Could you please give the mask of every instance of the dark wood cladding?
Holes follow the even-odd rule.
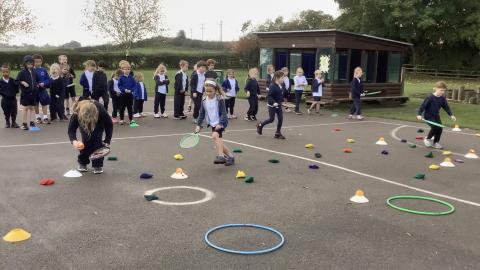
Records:
[[[382,91],[382,93],[369,97],[385,97],[398,96],[402,96],[402,83],[372,83],[374,84],[365,83],[364,88],[366,91],[371,92]],[[341,99],[348,98],[351,88],[350,84],[326,84],[323,88],[323,98],[328,99]]]
[[[287,36],[283,35],[277,35],[273,34],[266,36],[259,36],[258,40],[258,44],[260,48],[331,48],[335,47],[335,35],[333,34],[318,36],[309,36],[290,34]],[[295,45],[295,47],[292,46]]]

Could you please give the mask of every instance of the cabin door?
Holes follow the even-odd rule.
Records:
[[[315,64],[315,53],[313,52],[303,52],[302,55],[302,67],[304,71],[304,76],[309,79],[314,78]]]
[[[284,67],[288,67],[288,52],[284,52],[286,51],[282,52],[276,52],[275,55],[275,70],[279,70]]]

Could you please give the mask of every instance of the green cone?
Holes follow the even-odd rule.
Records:
[[[249,176],[245,178],[245,183],[253,183],[254,181],[254,177],[250,176]]]
[[[107,160],[112,161],[116,161],[119,159],[115,156],[109,156],[108,155]]]
[[[414,148],[416,148],[416,145],[414,144],[409,144],[409,147],[413,149]]]
[[[133,121],[130,125],[130,127],[134,128],[135,127],[139,127],[139,125],[135,122]]]
[[[433,158],[434,157],[433,152],[430,152],[426,154],[425,157],[428,158]]]
[[[144,198],[148,201],[158,200],[159,198],[154,194],[146,194],[145,193]]]
[[[425,131],[423,129],[419,129],[418,128],[417,133],[423,133]]]
[[[320,153],[315,153],[315,157],[317,158],[321,158],[322,156],[322,154]]]
[[[425,178],[425,174],[421,173],[417,173],[414,177],[416,179],[420,180],[424,180]]]
[[[242,153],[243,151],[239,148],[234,148],[232,151],[235,153]]]
[[[270,163],[279,163],[279,160],[277,159],[272,159],[268,160]]]

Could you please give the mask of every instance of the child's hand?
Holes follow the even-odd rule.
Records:
[[[200,126],[196,126],[194,134],[195,133],[196,134],[200,132],[201,128]]]
[[[193,98],[197,98],[197,93],[194,93],[192,94]]]
[[[363,97],[367,94],[365,93],[360,94],[361,97]]]
[[[29,87],[29,84],[27,82],[23,81],[21,81],[21,84],[25,87]]]
[[[59,95],[55,95],[56,98],[60,98],[60,96]]]
[[[417,120],[422,120],[422,116],[420,115],[418,115],[416,116]]]
[[[222,127],[221,125],[216,125],[215,127],[215,131],[216,129],[217,131],[223,128]]]
[[[250,97],[250,91],[247,91],[246,93],[246,97]]]
[[[43,88],[44,87],[44,83],[39,83],[39,86]]]
[[[452,114],[451,119],[454,121],[456,121],[456,117],[453,115]]]
[[[84,142],[78,141],[76,141],[76,140],[72,142],[73,147],[77,150],[83,150],[85,147],[83,143]]]
[[[278,103],[274,103],[273,106],[274,107],[278,107],[280,105]]]

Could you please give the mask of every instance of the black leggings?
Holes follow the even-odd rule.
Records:
[[[198,118],[200,109],[202,105],[201,102],[202,102],[202,98],[203,94],[198,92],[196,92],[197,96],[196,98],[193,98],[194,104],[193,118],[196,119]]]
[[[14,96],[14,98],[2,98],[1,102],[1,106],[4,112],[6,121],[8,123],[10,123],[10,118],[11,120],[11,124],[16,123],[17,109],[17,100]]]
[[[235,99],[237,98],[233,97],[228,97],[230,98],[225,99],[225,102],[227,113],[230,112],[230,115],[233,115],[234,113]]]
[[[124,117],[125,109],[127,109],[128,113],[129,120],[131,121],[133,118],[133,95],[130,93],[122,93],[120,97],[119,96],[120,104],[120,120],[124,121]]]
[[[109,111],[108,110],[109,100],[109,95],[107,91],[103,91],[105,92],[93,92],[91,96],[93,100],[99,101],[101,97],[102,98],[105,110]]]
[[[275,114],[277,115],[278,119],[277,124],[277,128],[276,133],[281,133],[281,129],[283,122],[283,112],[281,106],[276,107],[272,107],[268,106],[269,118],[261,123],[262,128],[263,127],[268,124],[272,123],[275,119]]]
[[[431,140],[432,138],[434,136],[433,143],[438,143],[440,140],[443,130],[443,128],[432,125],[430,125],[431,128],[427,136],[427,139]]]
[[[247,112],[247,116],[251,118],[252,117],[256,117],[258,110],[258,96],[256,95],[251,95],[248,99],[249,104],[249,108]]]
[[[85,146],[86,147],[82,150],[81,150],[77,160],[80,165],[86,165],[90,163],[90,161],[89,156],[96,150],[102,147],[103,147],[102,136],[103,132],[101,133],[96,133],[91,136],[87,138],[82,136],[82,140]],[[92,160],[92,166],[95,167],[103,167],[103,164],[104,158],[99,158],[101,159]]]
[[[184,116],[184,112],[185,94],[183,93],[176,93],[174,96],[174,117],[179,117]]]
[[[58,98],[54,95],[52,93],[51,97],[50,110],[50,116],[51,120],[53,120],[57,119],[57,117],[62,120],[66,118],[65,113],[64,115],[65,110],[64,105],[64,97],[63,95]]]
[[[350,110],[350,115],[361,115],[361,102],[360,98],[353,98],[353,103]]]
[[[302,98],[303,90],[295,90],[295,112],[299,112],[300,110],[300,103]]]
[[[111,95],[112,101],[112,117],[115,118],[117,117],[120,105],[119,103],[120,101],[120,97],[116,95],[116,93]]]
[[[143,113],[143,108],[144,100],[135,100],[134,107],[134,113]]]
[[[166,96],[166,94],[162,94],[162,93],[157,92],[155,93],[154,108],[154,112],[156,115],[159,111],[159,104],[160,106],[160,113],[163,114],[164,114],[165,110]]]

